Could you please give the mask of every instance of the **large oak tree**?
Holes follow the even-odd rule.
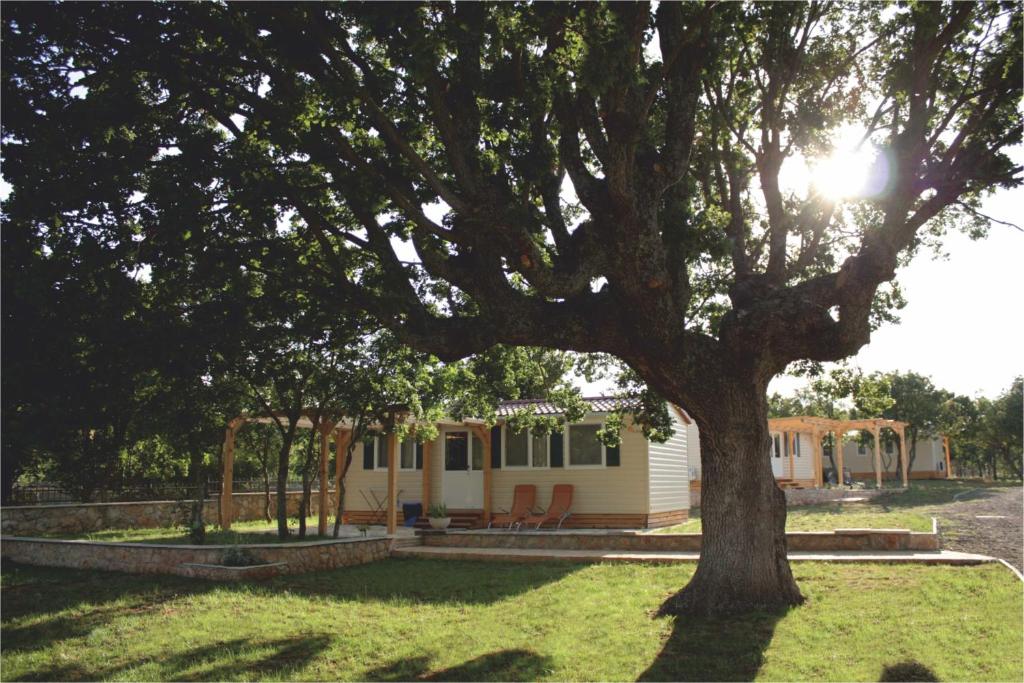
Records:
[[[976,224],[978,197],[991,188],[1019,184],[1018,169],[1002,151],[1021,140],[1021,15],[1014,3],[832,4],[661,3],[657,4],[492,4],[112,5],[10,6],[4,17],[5,174],[14,186],[9,218],[45,229],[92,229],[95,213],[115,214],[141,244],[174,238],[166,231],[147,231],[154,211],[174,204],[174,183],[203,189],[207,201],[182,207],[179,231],[191,230],[187,214],[217,214],[225,239],[263,240],[272,250],[276,220],[293,220],[316,247],[332,301],[362,308],[414,345],[448,360],[506,343],[615,355],[658,394],[687,408],[702,430],[704,546],[696,573],[677,606],[706,613],[801,601],[786,559],[784,499],[767,462],[766,386],[790,361],[843,359],[865,344],[898,266],[923,243],[958,223]],[[838,126],[858,125],[887,181],[848,201],[779,181],[795,159],[827,156]],[[176,155],[202,163],[202,178],[173,174]]]

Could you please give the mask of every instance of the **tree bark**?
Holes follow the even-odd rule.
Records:
[[[283,436],[282,444],[278,456],[277,489],[277,517],[278,535],[281,540],[285,539],[289,536],[287,502],[287,483],[289,474],[290,456],[299,417],[291,418],[290,416],[288,427]]]
[[[789,567],[785,534],[786,506],[784,492],[777,486],[771,470],[766,391],[740,379],[734,382],[730,390],[704,400],[690,412],[697,421],[701,436],[702,482],[702,549],[696,572],[689,584],[663,607],[665,613],[724,614],[760,609],[780,609],[804,602]]]

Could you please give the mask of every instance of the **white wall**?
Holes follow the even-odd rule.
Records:
[[[649,456],[649,510],[652,513],[690,508],[689,487],[690,473],[688,465],[688,426],[673,408],[669,406],[669,412],[673,420],[674,435],[663,444],[651,442],[647,444]]]

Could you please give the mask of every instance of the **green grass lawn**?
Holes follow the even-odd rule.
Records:
[[[1022,680],[1022,584],[1000,565],[970,567],[796,564],[794,570],[808,603],[783,614],[760,613],[731,619],[656,618],[658,606],[691,578],[693,565],[481,563],[393,558],[384,562],[255,584],[223,585],[181,579],[3,565],[1,671],[3,680],[283,680],[742,680],[869,680],[927,672],[942,680]]]
[[[51,534],[46,537],[68,539],[78,539],[109,542],[122,542],[168,544],[191,544],[192,542],[184,528],[180,527],[112,529],[92,532],[75,534]],[[227,531],[211,526],[207,527],[206,544],[265,543],[278,543],[276,522],[268,523],[263,520],[244,522],[233,522],[231,530]],[[297,542],[307,540],[318,540],[316,535],[318,520],[315,516],[307,519],[307,532],[313,537],[305,539],[297,538],[298,523],[296,519],[289,520],[292,535],[283,542]],[[333,518],[330,519],[328,529],[330,533],[333,528]]]
[[[913,480],[909,491],[889,493],[857,503],[835,503],[789,507],[787,514],[787,531],[827,531],[839,528],[901,528],[928,533],[932,528],[931,519],[941,506],[954,501],[954,496],[959,496],[959,501],[986,496],[1000,488],[1020,486],[1020,482],[985,483],[976,481],[938,480]],[[683,524],[659,529],[657,533],[692,533],[701,531],[700,509],[693,509],[689,520]]]

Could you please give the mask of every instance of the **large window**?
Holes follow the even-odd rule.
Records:
[[[400,444],[400,469],[405,470],[412,470],[416,469],[416,442],[408,438]]]
[[[547,468],[549,464],[548,456],[549,442],[549,437],[546,435],[537,435],[531,437],[531,450],[532,466],[535,468]]]
[[[505,427],[505,455],[504,466],[508,468],[547,468],[549,464],[548,452],[549,448],[549,435],[533,435],[531,431],[525,429],[517,432],[507,427]]]
[[[505,467],[526,467],[529,463],[529,434],[528,430],[521,430],[517,432],[511,429],[506,428],[505,433],[506,442],[505,463]]]
[[[569,442],[569,466],[602,466],[604,462],[604,448],[596,436],[601,425],[570,425],[568,430]]]
[[[390,438],[384,437],[375,437],[376,459],[376,463],[377,469],[387,469],[388,467]]]

